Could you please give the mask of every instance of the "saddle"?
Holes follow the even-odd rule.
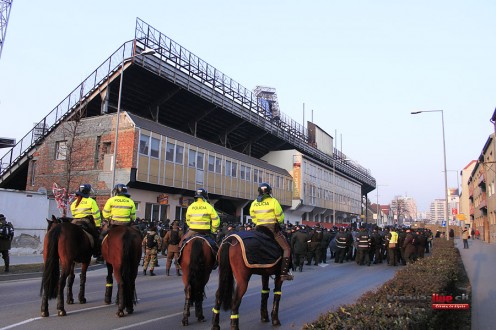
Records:
[[[185,240],[184,239],[180,248],[178,261],[180,261],[184,247],[194,238],[200,238],[204,240],[208,245],[210,247],[211,251],[214,256],[217,254],[218,249],[217,245],[213,239],[208,235],[199,234],[195,234]]]
[[[249,231],[241,231],[228,236],[223,240],[222,244],[240,244],[242,251],[244,263],[249,268],[270,268],[275,266],[282,258],[282,249],[274,239],[261,231],[255,230]]]
[[[90,224],[90,220],[85,217],[81,218],[79,218],[75,219],[75,218],[70,221],[71,223],[81,227],[88,238],[90,242],[90,245],[93,249],[95,246],[95,238],[93,235],[93,230],[89,228]]]

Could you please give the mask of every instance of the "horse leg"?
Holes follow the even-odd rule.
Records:
[[[239,309],[242,299],[242,298],[246,292],[248,287],[249,277],[243,281],[237,282],[236,283],[236,287],[234,297],[232,304],[231,319],[231,330],[239,330]]]
[[[85,304],[86,302],[85,294],[86,274],[88,266],[88,264],[86,263],[82,263],[82,266],[80,276],[80,288],[78,298],[80,304]]]
[[[108,273],[106,279],[105,296],[104,301],[107,305],[110,304],[111,304],[112,293],[113,289],[113,277],[112,272],[113,274],[113,268],[111,264],[107,263],[107,269]]]
[[[261,321],[264,322],[269,322],[270,320],[268,314],[268,300],[270,291],[269,284],[269,276],[263,274],[262,279],[262,284],[261,301],[261,305],[260,309],[261,315]]]
[[[198,321],[201,322],[205,322],[205,318],[203,312],[203,307],[202,305],[203,301],[201,300],[197,301],[195,301],[195,315]]]
[[[66,287],[67,276],[68,278],[67,270],[63,267],[61,276],[60,276],[58,288],[57,299],[57,304],[58,316],[66,316],[66,312],[64,308],[64,296],[63,296],[65,285]]]
[[[272,325],[274,326],[278,326],[282,325],[278,317],[279,305],[281,297],[282,292],[281,290],[282,286],[282,282],[280,278],[281,277],[276,277],[275,281],[274,296],[272,312],[271,311]]]
[[[220,323],[219,325],[220,313],[221,303],[219,295],[219,288],[216,292],[216,297],[214,306],[212,309],[213,314],[212,315],[212,330],[220,330]]]
[[[69,274],[67,278],[67,289],[66,300],[67,304],[73,304],[74,302],[73,294],[73,290],[72,290],[75,277],[74,271],[75,263],[72,263],[71,267],[70,268]]]
[[[48,296],[47,289],[43,288],[42,298],[41,311],[41,316],[43,317],[47,317],[49,316],[48,305]]]
[[[118,310],[116,314],[118,317],[122,317],[125,315],[124,312],[125,305],[124,302],[124,284],[121,279],[118,283],[117,302],[116,302],[118,306]]]
[[[183,326],[187,326],[189,324],[188,319],[188,318],[190,315],[190,302],[191,290],[191,286],[188,284],[185,289],[185,302],[183,310],[183,314],[182,323]]]

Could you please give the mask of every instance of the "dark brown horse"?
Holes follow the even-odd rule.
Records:
[[[194,304],[195,308],[195,316],[199,322],[204,322],[205,318],[203,312],[204,289],[209,280],[210,275],[215,263],[215,259],[210,246],[206,239],[201,236],[194,236],[183,246],[181,253],[180,264],[182,271],[182,278],[184,286],[185,296],[185,301],[183,313],[182,325],[187,327],[190,314],[190,306]]]
[[[57,308],[59,316],[65,316],[66,312],[64,308],[64,289],[67,282],[67,304],[74,304],[72,287],[74,282],[75,275],[74,270],[76,262],[81,263],[79,302],[82,304],[86,303],[85,294],[86,272],[91,260],[92,250],[91,235],[84,231],[81,226],[71,223],[69,218],[57,218],[52,215],[52,221],[48,220],[48,226],[44,241],[44,268],[40,293],[42,297],[41,312],[42,317],[49,317],[48,304],[48,300],[57,297]],[[92,218],[88,220],[94,231],[94,222]]]
[[[261,308],[261,322],[270,322],[267,309],[267,305],[270,291],[269,284],[269,280],[270,276],[274,276],[274,297],[271,315],[273,327],[281,325],[278,315],[282,283],[280,279],[281,262],[282,258],[277,259],[274,263],[250,268],[245,264],[243,248],[234,234],[224,239],[220,247],[218,255],[219,261],[219,285],[216,295],[215,305],[213,310],[212,325],[212,329],[216,330],[220,329],[219,323],[220,309],[227,310],[231,309],[231,329],[239,329],[239,308],[243,297],[247,290],[249,281],[253,274],[261,275],[262,279]]]
[[[135,282],[142,253],[141,243],[142,239],[138,230],[133,227],[125,226],[115,226],[109,230],[107,235],[104,239],[102,245],[102,255],[106,262],[107,270],[105,297],[105,303],[110,305],[112,295],[113,275],[118,285],[116,302],[118,306],[117,316],[121,317],[124,316],[124,307],[129,315],[134,312],[134,306],[137,301],[135,286]]]

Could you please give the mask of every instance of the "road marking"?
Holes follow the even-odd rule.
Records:
[[[21,326],[25,324],[33,322],[42,319],[44,319],[44,317],[36,317],[34,318],[29,319],[4,327],[0,328],[0,330],[5,330],[10,329]],[[92,307],[91,307],[80,309],[73,311],[67,312],[67,314],[75,314],[80,312],[93,310],[112,306],[112,304],[108,305],[103,305]],[[57,313],[53,314],[48,317],[59,317]]]

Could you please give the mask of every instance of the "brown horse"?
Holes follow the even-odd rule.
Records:
[[[182,277],[185,294],[185,301],[183,313],[182,325],[187,327],[190,314],[190,307],[193,303],[195,307],[195,316],[199,322],[204,322],[205,318],[203,312],[204,289],[208,281],[215,262],[214,256],[207,240],[201,236],[193,236],[184,246],[181,252],[180,265],[183,272]]]
[[[82,304],[86,303],[85,294],[86,272],[91,260],[92,252],[92,243],[88,233],[83,230],[81,226],[71,223],[69,218],[57,218],[53,215],[51,221],[47,219],[48,223],[47,233],[44,240],[44,268],[40,293],[42,297],[41,312],[42,317],[49,317],[48,304],[48,300],[57,297],[57,308],[59,316],[65,316],[66,312],[64,308],[64,289],[67,282],[67,304],[73,304],[74,302],[72,287],[74,282],[75,275],[74,270],[76,262],[81,262],[79,301]],[[94,222],[92,218],[88,220],[94,231]]]
[[[109,230],[107,235],[104,239],[102,245],[102,255],[106,262],[107,267],[107,271],[105,297],[105,303],[110,305],[112,296],[113,276],[114,276],[118,285],[117,296],[117,302],[118,307],[117,316],[121,317],[124,316],[124,307],[129,315],[134,312],[134,306],[137,301],[135,286],[135,282],[142,253],[141,243],[142,239],[139,231],[134,227],[122,226],[115,226]]]
[[[262,279],[261,308],[261,322],[270,322],[267,309],[267,305],[270,291],[269,284],[269,280],[270,276],[274,275],[274,297],[271,315],[273,327],[281,325],[278,315],[282,283],[280,279],[281,264],[282,258],[280,258],[270,265],[250,268],[245,264],[244,257],[244,251],[239,241],[232,235],[225,238],[219,249],[218,257],[219,259],[219,285],[216,295],[215,305],[213,309],[212,325],[212,329],[216,330],[220,329],[219,322],[219,315],[221,307],[224,311],[231,310],[231,329],[239,329],[239,309],[242,298],[247,291],[249,280],[253,274],[261,275]]]

